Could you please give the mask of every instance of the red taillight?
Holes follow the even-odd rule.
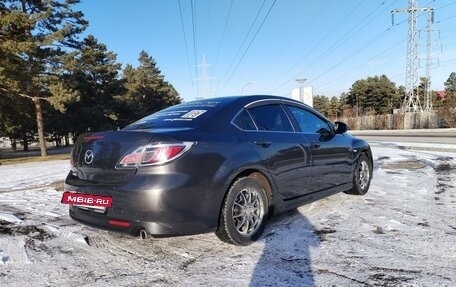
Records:
[[[126,155],[122,158],[118,165],[120,165],[123,167],[136,167],[141,158],[142,155],[144,150],[144,147],[141,147]]]
[[[141,159],[141,164],[153,164],[157,163],[164,162],[171,160],[180,154],[186,147],[185,145],[162,145],[164,146],[150,147],[146,147]]]
[[[125,220],[115,219],[110,219],[109,222],[110,225],[118,227],[126,228],[130,227],[131,223],[131,222]]]
[[[157,165],[165,163],[176,159],[182,155],[188,150],[190,149],[193,144],[192,142],[184,142],[180,143],[158,144],[152,144],[142,147],[136,149],[124,155],[115,168],[135,168],[140,166]]]

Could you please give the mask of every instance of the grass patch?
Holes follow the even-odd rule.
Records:
[[[70,158],[70,153],[66,153],[68,154],[63,154],[49,155],[45,157],[37,156],[32,156],[17,158],[4,159],[0,159],[0,165],[5,165],[18,164],[35,162],[39,162],[57,160],[69,160]]]

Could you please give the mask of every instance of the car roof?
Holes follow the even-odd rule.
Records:
[[[220,102],[222,106],[225,106],[233,104],[237,105],[238,107],[242,107],[250,104],[255,102],[267,100],[274,100],[291,102],[311,108],[307,105],[303,103],[287,97],[271,95],[230,95],[232,96],[227,96],[215,97],[211,98],[199,99],[187,102],[187,103],[206,102],[210,102],[215,101]]]
[[[139,120],[131,124],[125,128],[127,130],[150,129],[151,127],[164,129],[171,128],[197,128],[201,130],[208,130],[215,131],[229,127],[234,116],[240,112],[245,107],[249,108],[269,102],[276,103],[286,102],[291,103],[311,109],[312,108],[298,101],[285,97],[270,95],[236,95],[234,96],[227,96],[199,99],[182,103],[157,112]],[[207,112],[209,110],[212,112]]]
[[[280,96],[268,95],[236,95],[234,96],[226,96],[202,99],[188,102],[188,104],[196,103],[200,102],[202,104],[214,102],[218,103],[218,108],[211,113],[211,120],[200,122],[198,126],[202,129],[218,130],[224,125],[228,125],[233,119],[233,117],[245,107],[248,108],[258,105],[267,104],[268,102],[277,103],[285,102],[290,103],[316,111],[314,109],[303,103],[290,98]]]

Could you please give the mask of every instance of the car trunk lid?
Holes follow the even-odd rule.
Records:
[[[79,137],[75,143],[72,152],[72,171],[70,175],[69,180],[73,179],[73,184],[81,185],[81,183],[90,184],[97,184],[118,185],[127,182],[136,172],[136,168],[122,169],[115,168],[125,154],[142,146],[146,146],[151,140],[165,140],[153,133],[144,131],[113,131],[111,132],[103,132],[86,134]]]

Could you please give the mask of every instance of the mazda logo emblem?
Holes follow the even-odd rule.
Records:
[[[92,150],[87,150],[85,153],[84,158],[84,162],[87,164],[92,164],[94,158],[94,154]]]

